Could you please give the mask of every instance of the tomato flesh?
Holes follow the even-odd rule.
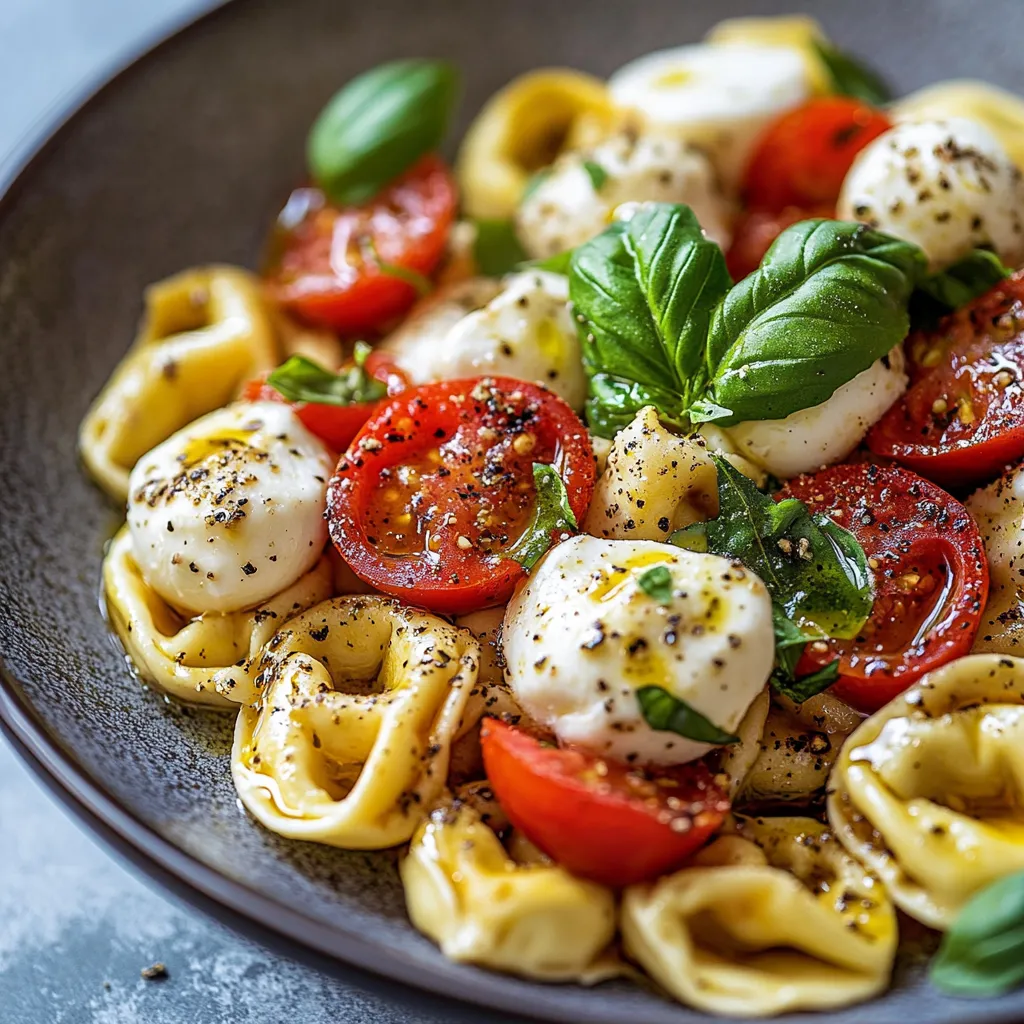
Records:
[[[807,645],[796,669],[798,676],[815,671],[838,659],[840,676],[832,691],[862,712],[874,712],[926,673],[970,651],[988,594],[989,571],[977,525],[960,502],[929,481],[901,467],[862,464],[837,466],[790,481],[777,496],[802,499],[813,512],[825,514],[856,537],[866,554],[875,589],[873,611],[858,637],[846,640],[832,639]]]
[[[917,381],[870,431],[866,442],[873,452],[896,460],[931,479],[951,487],[963,487],[997,476],[1007,465],[1024,457],[1024,273],[1019,272],[964,308],[947,316],[934,331],[920,332],[908,340],[906,347]]]
[[[349,336],[381,332],[405,312],[417,298],[416,287],[380,266],[386,264],[422,275],[430,275],[439,265],[456,211],[457,195],[450,171],[437,156],[424,157],[366,205],[340,208],[332,205],[318,188],[308,187],[294,191],[277,221],[265,274],[269,296],[302,320]]]
[[[816,98],[796,109],[783,114],[766,129],[755,146],[745,172],[743,194],[749,207],[779,212],[788,206],[809,207],[822,204],[835,205],[845,177],[857,154],[871,141],[889,129],[893,124],[884,113],[856,99],[840,96]]]
[[[339,462],[328,496],[330,533],[340,553],[359,577],[382,591],[442,612],[455,614],[503,603],[526,573],[508,554],[529,525],[536,503],[533,463],[549,463],[559,471],[576,521],[582,521],[594,490],[595,472],[589,433],[572,410],[557,396],[542,386],[508,378],[475,378],[414,387],[381,406],[361,430]]]
[[[542,851],[574,874],[612,887],[645,882],[673,869],[706,842],[720,826],[730,806],[728,798],[702,761],[652,773],[571,748],[556,748],[524,730],[490,718],[484,721],[480,736],[488,781],[508,819]]]
[[[779,210],[752,209],[743,213],[738,220],[730,247],[726,255],[727,266],[734,281],[738,281],[758,268],[764,255],[781,232],[786,228],[803,220],[820,218],[835,219],[835,205],[823,204],[807,208],[789,205]]]

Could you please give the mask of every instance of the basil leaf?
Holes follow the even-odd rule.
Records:
[[[578,322],[585,367],[591,382],[587,416],[593,431],[607,437],[612,424],[627,422],[642,404],[655,404],[666,421],[685,426],[685,407],[703,388],[706,378],[704,355],[706,337],[714,308],[731,286],[722,251],[704,237],[692,211],[684,205],[651,204],[642,208],[630,221],[613,223],[603,233],[574,249],[569,265],[569,294]]]
[[[536,502],[530,523],[524,533],[508,550],[506,556],[519,563],[524,569],[529,570],[536,564],[552,545],[552,534],[556,531],[575,531],[578,525],[569,503],[565,486],[558,471],[550,465],[542,463],[533,463],[533,472],[536,494]]]
[[[538,269],[564,275],[568,274],[573,252],[572,248],[553,255],[545,259],[528,260],[518,263],[517,270]]]
[[[776,668],[771,677],[772,687],[798,705],[822,692],[836,682],[839,676],[839,662],[837,658],[816,672],[797,678],[790,672],[784,672]]]
[[[832,90],[836,94],[854,97],[872,105],[883,105],[892,99],[892,92],[883,78],[858,60],[825,41],[815,40],[813,44],[819,58],[831,78]]]
[[[433,289],[433,284],[430,279],[414,270],[384,261],[379,255],[374,240],[368,236],[364,241],[364,246],[369,261],[373,262],[381,274],[401,280],[413,287],[421,298],[429,294]]]
[[[669,542],[683,549],[698,553],[707,553],[709,549],[706,526],[705,522],[699,521],[674,532],[669,538]]]
[[[812,626],[799,626],[782,611],[778,605],[773,605],[773,620],[776,650],[776,664],[771,677],[771,683],[776,690],[799,704],[827,688],[838,678],[839,663],[837,659],[816,672],[797,678],[795,674],[796,667],[807,643],[822,639],[825,635],[819,628]]]
[[[365,203],[422,156],[438,148],[444,138],[457,97],[459,77],[455,68],[446,61],[415,59],[385,63],[354,78],[329,101],[312,126],[307,143],[307,160],[312,177],[332,202],[341,205]]]
[[[735,285],[716,310],[710,325],[706,359],[710,380],[706,393],[689,408],[694,422],[715,420],[722,427],[750,420],[779,419],[825,401],[839,388],[901,342],[909,331],[908,301],[915,285],[925,275],[925,254],[915,245],[853,223],[810,219],[783,230],[766,254],[759,269]]]
[[[1024,873],[1016,873],[1003,878],[987,887],[968,901],[946,933],[930,970],[930,978],[936,986],[954,995],[981,997],[994,996],[1024,984]]]
[[[918,288],[934,300],[951,310],[959,309],[985,293],[1011,275],[1012,271],[1004,265],[997,255],[989,250],[975,249],[965,258],[942,271],[928,275],[918,283]]]
[[[732,744],[739,741],[739,737],[722,730],[685,702],[675,697],[659,686],[644,686],[637,689],[636,694],[643,718],[651,728],[660,731],[670,731],[692,740],[718,745]]]
[[[527,182],[520,197],[520,203],[525,202],[552,173],[550,167],[545,167],[533,174]]]
[[[599,192],[607,180],[608,174],[606,170],[599,164],[591,160],[584,160],[582,165],[590,180],[595,192]]]
[[[386,385],[367,373],[357,351],[356,365],[340,374],[331,373],[316,363],[302,356],[292,356],[268,376],[267,383],[289,400],[341,406],[378,401],[387,395]]]
[[[502,276],[519,268],[527,256],[517,236],[512,220],[481,219],[473,221],[476,231],[473,254],[479,273],[495,277]]]
[[[671,603],[673,591],[673,582],[671,574],[666,566],[654,566],[640,575],[637,580],[638,586],[647,594],[660,604],[665,605]]]

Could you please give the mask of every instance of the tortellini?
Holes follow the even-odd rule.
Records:
[[[407,841],[445,784],[451,744],[461,722],[468,694],[478,679],[480,647],[468,631],[458,630],[436,617],[383,598],[345,596],[321,604],[300,615],[267,643],[257,679],[263,694],[254,706],[243,706],[238,714],[232,756],[232,774],[241,803],[267,828],[289,838],[311,840],[348,849],[382,849]]]
[[[254,666],[263,646],[289,617],[330,597],[333,591],[332,568],[326,555],[287,589],[252,609],[224,614],[208,613],[188,618],[169,605],[145,582],[132,554],[132,542],[126,527],[111,542],[103,566],[105,600],[109,619],[139,675],[171,695],[187,702],[227,707],[252,693]]]
[[[1024,816],[1019,807],[1019,795],[1024,789],[1024,660],[988,654],[967,656],[932,672],[862,724],[847,740],[832,778],[828,812],[833,829],[848,851],[882,879],[899,909],[932,928],[946,929],[970,897],[993,881],[1024,868]]]
[[[849,856],[826,828],[810,818],[770,818],[741,821],[739,835],[725,835],[691,859],[686,867],[652,884],[627,888],[622,902],[621,925],[626,952],[677,999],[706,1012],[740,1016],[764,1016],[792,1010],[832,1008],[858,1002],[882,991],[889,979],[898,940],[895,912],[881,884]]]
[[[527,864],[514,861],[492,829],[482,822],[478,809],[458,799],[436,809],[420,827],[400,868],[408,910],[414,926],[436,942],[448,958],[543,980],[595,982],[615,972],[604,954],[615,933],[615,897],[608,888],[577,878],[559,866],[532,857]]]
[[[224,265],[188,270],[149,287],[145,294],[145,315],[136,340],[91,407],[81,426],[79,440],[82,457],[91,474],[119,502],[127,497],[129,471],[144,453],[196,418],[228,403],[246,380],[277,365],[279,352],[274,327],[263,300],[258,280],[247,272]]]

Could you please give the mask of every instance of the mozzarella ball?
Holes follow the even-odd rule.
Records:
[[[429,330],[417,336],[410,331],[395,343],[394,337],[384,344],[401,368],[407,372],[415,384],[485,375],[505,376],[544,383],[576,410],[582,409],[588,391],[578,337],[568,304],[568,279],[563,275],[532,269],[505,277],[498,293],[481,308],[457,318],[439,313],[429,321]]]
[[[856,220],[921,246],[933,271],[957,262],[977,246],[991,246],[1007,265],[1015,267],[1024,259],[1024,191],[1021,184],[1021,173],[992,134],[976,121],[955,118],[944,121],[926,121],[900,124],[873,140],[857,157],[844,181],[836,213],[843,220]]]
[[[726,46],[695,44],[652,53],[634,60],[612,75],[608,83],[613,100],[620,106],[635,111],[649,130],[670,134],[706,149],[722,183],[731,188],[740,180],[756,140],[766,126],[780,114],[811,98],[812,88],[805,63],[799,51],[787,47],[737,44]]]
[[[560,157],[520,206],[516,222],[517,234],[530,257],[543,259],[575,247],[601,233],[615,217],[614,211],[622,204],[650,201],[690,205],[708,237],[726,248],[730,238],[729,222],[730,210],[718,186],[714,170],[703,152],[678,139],[622,133],[586,152],[569,152]]]
[[[288,587],[317,563],[328,537],[324,518],[327,482],[333,469],[329,451],[301,423],[289,405],[275,402],[237,403],[199,418],[144,455],[130,473],[128,521],[135,561],[148,585],[171,605],[188,613],[231,612],[257,605]]]
[[[860,443],[870,428],[906,390],[908,382],[902,348],[898,346],[888,354],[842,386],[824,403],[792,414],[784,419],[746,422],[726,429],[726,433],[742,454],[777,477],[785,479],[807,472],[812,472],[845,459]]]
[[[769,677],[775,656],[770,595],[761,580],[739,565],[716,555],[694,553],[654,541],[614,541],[580,535],[554,547],[517,591],[507,609],[502,633],[507,679],[518,703],[530,717],[552,730],[558,739],[628,763],[679,764],[702,756],[712,747],[672,732],[655,730],[645,722],[637,696],[638,687],[657,686],[693,708],[718,727],[732,732]],[[671,574],[671,593],[663,603],[643,589],[640,578],[657,566]]]

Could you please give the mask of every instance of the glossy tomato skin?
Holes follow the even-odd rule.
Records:
[[[752,209],[745,211],[738,220],[730,247],[726,255],[727,266],[734,281],[738,281],[758,268],[763,257],[777,237],[784,229],[803,220],[820,218],[835,219],[835,205],[822,204],[814,207],[786,206],[780,210]]]
[[[805,502],[812,512],[825,514],[854,535],[865,551],[876,592],[872,613],[860,635],[852,640],[831,640],[808,645],[797,667],[797,675],[809,674],[840,657],[840,677],[831,692],[867,714],[883,706],[926,673],[970,651],[988,595],[989,570],[978,527],[963,505],[935,484],[900,466],[863,463],[836,466],[791,480],[776,497],[795,497]]]
[[[890,119],[879,110],[851,97],[829,96],[815,99],[782,115],[765,130],[752,152],[744,177],[743,192],[748,207],[780,212],[787,206],[810,207],[823,204],[835,205],[847,172],[857,154],[871,141],[892,127]]]
[[[702,761],[652,774],[578,750],[547,745],[527,731],[489,717],[480,729],[484,763],[490,785],[510,822],[546,854],[575,875],[614,887],[642,883],[675,868],[717,832],[731,804]]]
[[[328,490],[328,520],[332,539],[345,561],[361,579],[387,594],[441,613],[457,614],[505,603],[526,571],[506,554],[523,532],[536,503],[533,462],[551,463],[559,472],[577,523],[583,520],[595,487],[595,469],[589,433],[564,400],[541,385],[498,376],[451,381],[417,386],[384,403],[363,427],[342,456]]]
[[[438,156],[426,156],[364,206],[334,207],[319,189],[309,187],[295,190],[282,212],[273,235],[265,277],[269,296],[304,322],[350,336],[381,333],[413,304],[418,294],[412,284],[380,269],[381,262],[423,275],[431,275],[442,258],[457,205],[457,194],[452,174]]]
[[[945,317],[935,330],[914,334],[905,345],[915,381],[907,392],[868,433],[867,443],[872,452],[895,460],[948,487],[963,488],[997,476],[1007,465],[1024,457],[1024,272],[1018,272],[967,306]]]
[[[366,421],[382,402],[355,403],[345,406],[317,403],[291,401],[266,382],[264,377],[249,382],[243,390],[241,398],[248,401],[271,401],[286,402],[292,406],[301,422],[334,452],[344,451]],[[408,379],[386,352],[372,352],[367,358],[365,367],[368,374],[386,385],[390,396],[400,393],[408,386]]]

